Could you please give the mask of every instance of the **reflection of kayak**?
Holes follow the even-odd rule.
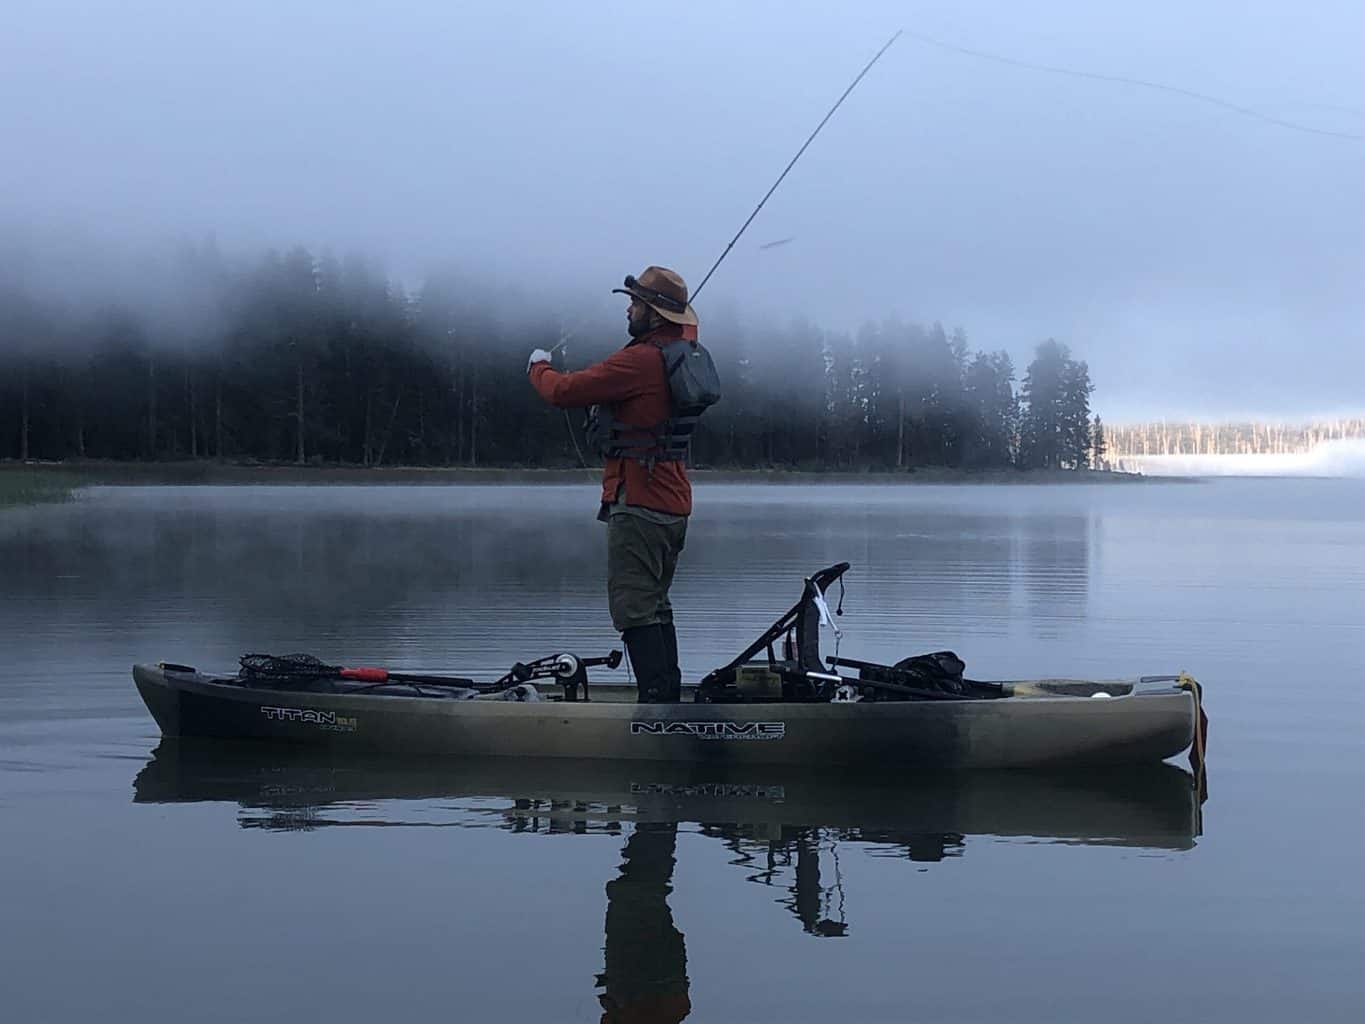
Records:
[[[823,592],[849,568],[841,562],[807,578],[801,600],[732,662],[709,674],[677,704],[636,704],[634,688],[587,683],[586,665],[617,662],[561,654],[515,668],[497,682],[389,674],[381,669],[337,669],[305,656],[248,656],[239,675],[211,675],[178,665],[134,666],[136,686],[165,736],[257,739],[343,750],[467,756],[595,758],[723,764],[886,765],[903,763],[963,768],[1156,763],[1190,747],[1199,715],[1197,685],[1183,674],[1124,681],[1043,680],[982,682],[965,679],[957,656],[945,651],[888,665],[819,656],[821,623],[831,624]],[[547,679],[551,687],[542,693],[532,683]],[[253,669],[252,658],[271,668]]]
[[[294,829],[348,823],[360,804],[359,820],[371,825],[479,825],[558,832],[607,829],[624,824],[688,822],[721,829],[726,835],[764,840],[811,828],[836,830],[847,838],[910,846],[934,835],[1030,836],[1078,843],[1187,849],[1200,831],[1199,799],[1189,773],[1170,765],[1136,766],[1117,772],[852,773],[783,766],[749,766],[718,770],[707,766],[627,761],[552,759],[449,760],[433,765],[402,758],[339,756],[327,751],[225,741],[163,740],[134,782],[136,802],[230,801],[261,814],[245,816],[243,824]],[[439,821],[395,801],[468,800],[459,813]]]

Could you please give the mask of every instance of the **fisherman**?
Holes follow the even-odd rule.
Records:
[[[698,320],[682,277],[673,271],[653,265],[612,291],[630,296],[627,314],[630,342],[603,361],[579,372],[560,372],[551,367],[551,352],[536,348],[527,365],[530,383],[549,404],[560,408],[601,407],[607,423],[616,423],[616,431],[604,429],[598,446],[605,456],[599,520],[607,523],[607,583],[609,608],[614,627],[622,634],[636,676],[640,703],[675,703],[681,699],[681,677],[669,591],[692,509],[691,489],[683,458],[662,458],[654,445],[662,425],[670,419],[673,407],[661,346],[677,340],[697,341]]]

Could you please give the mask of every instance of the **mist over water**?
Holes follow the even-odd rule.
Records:
[[[1321,442],[1307,452],[1283,454],[1163,455],[1128,457],[1123,460],[1124,467],[1154,476],[1200,476],[1359,478],[1365,477],[1365,439],[1336,439]]]
[[[1365,717],[1355,666],[1365,629],[1356,598],[1365,582],[1360,481],[1305,479],[1087,486],[702,486],[674,592],[684,671],[690,679],[725,661],[797,597],[801,576],[834,560],[849,559],[840,652],[879,660],[951,647],[977,678],[1193,672],[1204,684],[1212,723],[1206,803],[1180,762],[1138,772],[950,777],[934,773],[755,770],[718,778],[658,766],[333,759],[278,750],[162,742],[128,678],[131,662],[168,659],[228,670],[245,650],[308,650],[330,661],[489,674],[559,648],[598,655],[617,642],[605,615],[602,543],[592,486],[93,488],[65,506],[0,512],[0,624],[12,677],[0,692],[0,811],[6,822],[0,955],[12,970],[7,1004],[18,1020],[77,1021],[102,1012],[168,1021],[196,1002],[205,1020],[368,1019],[395,1006],[504,1019],[597,1019],[604,1006],[669,1005],[676,1020],[903,1018],[1053,1020],[1074,1014],[1124,1021],[1216,1017],[1354,1020],[1363,998],[1355,949],[1365,898],[1355,867],[1361,857],[1359,724]],[[1004,950],[982,985],[981,949]],[[90,985],[60,984],[77,969]]]
[[[1096,407],[1111,421],[1163,415],[1310,414],[1359,402],[1365,207],[1361,142],[1306,133],[1167,91],[1043,72],[953,51],[952,45],[1077,72],[1149,81],[1214,97],[1311,130],[1361,135],[1364,83],[1354,44],[1363,28],[1358,4],[1318,3],[1311,19],[1291,4],[1150,4],[1121,13],[1063,1],[1016,10],[986,1],[948,6],[788,4],[781,18],[706,2],[670,12],[665,45],[633,30],[640,12],[629,4],[446,5],[417,0],[392,5],[248,2],[219,10],[144,0],[114,7],[67,1],[11,4],[0,66],[0,129],[14,158],[0,170],[1,260],[39,292],[68,306],[115,301],[172,313],[185,298],[158,273],[176,243],[214,237],[228,255],[251,261],[267,248],[365,254],[405,289],[454,266],[488,292],[515,287],[535,314],[600,310],[612,285],[651,262],[675,267],[695,285],[853,73],[898,26],[950,45],[904,36],[839,111],[730,256],[699,308],[704,324],[728,321],[732,309],[759,326],[801,315],[837,332],[891,316],[962,327],[978,348],[1008,350],[1020,366],[1038,341],[1054,336],[1090,364],[1101,390]]]

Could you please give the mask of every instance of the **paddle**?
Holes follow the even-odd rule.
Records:
[[[294,654],[279,656],[264,654],[246,654],[239,659],[244,675],[254,678],[340,678],[372,683],[398,682],[464,688],[477,688],[479,684],[470,678],[393,672],[378,667],[348,667],[327,665],[315,657],[305,654]]]

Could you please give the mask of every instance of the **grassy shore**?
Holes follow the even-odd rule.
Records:
[[[3,466],[0,470],[0,509],[16,506],[68,501],[78,487],[84,482],[79,475],[64,468],[18,464]]]
[[[327,484],[402,484],[441,485],[507,483],[586,483],[600,480],[600,469],[545,469],[523,468],[417,467],[368,468],[355,466],[301,466],[293,464],[244,464],[199,460],[172,462],[102,462],[28,463],[0,462],[0,505],[8,503],[64,499],[74,487],[86,484],[122,485]],[[786,469],[691,469],[690,474],[695,483],[848,484],[1034,484],[1131,483],[1149,479],[1137,474],[1084,470],[963,470],[924,466],[912,471],[809,471]]]

